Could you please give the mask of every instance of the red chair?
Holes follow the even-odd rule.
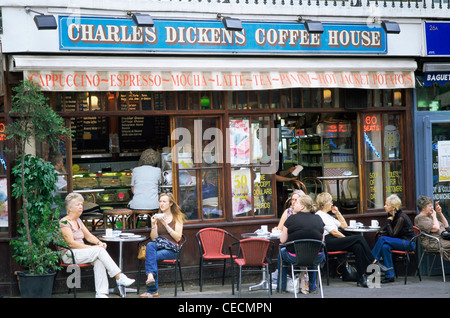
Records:
[[[233,244],[239,244],[239,251],[236,257],[232,263],[232,292],[234,295],[234,271],[233,264],[236,263],[239,267],[239,282],[238,280],[239,297],[241,297],[241,292],[242,288],[241,284],[242,280],[242,271],[259,271],[263,272],[263,277],[265,281],[265,284],[268,284],[269,296],[270,297],[272,293],[272,281],[269,268],[271,264],[272,256],[274,249],[274,242],[266,239],[256,238],[247,238]],[[245,269],[243,268],[257,267],[260,269]]]
[[[158,270],[162,268],[169,268],[174,267],[175,283],[174,295],[176,298],[177,294],[178,278],[178,274],[177,269],[178,269],[180,277],[182,289],[184,292],[184,284],[182,276],[181,263],[180,256],[182,248],[186,241],[185,235],[183,233],[182,237],[178,243],[178,248],[177,257],[172,260],[165,260],[158,262]],[[143,263],[139,258],[138,262],[137,293],[138,295],[140,292],[140,286],[141,268]],[[150,237],[144,241],[138,243],[138,252],[141,244],[147,244],[146,242],[151,239]]]
[[[392,250],[391,252],[393,257],[396,256],[403,258],[405,266],[405,275],[404,284],[407,284],[408,266],[409,268],[410,260],[410,256],[414,256],[417,269],[416,270],[417,273],[419,277],[420,282],[421,281],[421,277],[417,260],[417,256],[418,244],[417,240],[421,235],[420,229],[415,226],[413,226],[415,235],[409,242],[408,247],[408,251],[396,250]],[[410,251],[410,247],[413,242],[415,242],[415,249]],[[395,270],[396,275],[398,278],[397,274],[397,270]]]
[[[66,272],[67,272],[67,268],[69,268],[69,266],[77,267],[81,269],[83,268],[87,268],[92,267],[92,263],[78,264],[75,263],[75,259],[73,251],[70,247],[62,246],[58,246],[59,248],[63,248],[68,250],[70,253],[70,257],[72,261],[72,263],[68,264],[63,262],[61,258],[59,266],[66,268]],[[73,288],[74,299],[75,298],[77,298],[76,291],[77,285],[74,281]],[[69,287],[68,292],[69,294],[71,290],[71,289]]]
[[[326,250],[326,246],[325,248],[326,263],[327,275],[327,285],[329,285],[329,264],[329,260],[331,259],[335,259],[337,260],[339,256],[343,256],[343,255],[347,256],[349,252],[347,251],[330,251],[330,252]]]
[[[203,266],[205,261],[224,261],[223,270],[222,285],[224,285],[225,275],[226,262],[229,258],[230,261],[237,256],[224,253],[224,244],[227,238],[235,242],[239,240],[234,236],[230,233],[222,229],[218,228],[204,228],[197,232],[196,235],[200,251],[199,279],[200,291],[202,291],[203,271]]]

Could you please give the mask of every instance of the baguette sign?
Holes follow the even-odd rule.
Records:
[[[154,19],[154,27],[137,27],[131,19],[119,18],[59,16],[59,36],[60,50],[103,51],[182,52],[203,52],[266,53],[298,54],[305,53],[322,53],[387,54],[386,34],[381,26],[362,24],[345,24],[323,23],[324,29],[324,34],[309,34],[301,23],[293,22],[249,22],[243,21],[243,31],[227,31],[219,20],[188,20]]]

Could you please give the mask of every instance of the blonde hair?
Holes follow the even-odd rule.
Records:
[[[315,213],[316,211],[316,206],[315,206],[312,198],[308,195],[304,194],[305,195],[300,195],[298,200],[297,202],[304,206],[306,209],[305,213],[306,212],[310,212]]]
[[[159,199],[161,199],[161,197],[166,196],[169,198],[169,203],[173,204],[170,206],[171,212],[176,223],[177,222],[184,223],[185,219],[186,221],[186,216],[181,210],[179,206],[176,202],[174,196],[170,193],[162,193],[159,195]]]
[[[316,198],[316,202],[319,210],[322,210],[327,203],[331,201],[332,201],[332,195],[327,192],[321,192],[323,193],[318,194]]]
[[[65,199],[65,203],[66,211],[68,211],[69,207],[70,206],[76,201],[80,201],[84,202],[84,198],[83,197],[80,193],[72,192],[67,195]]]
[[[397,195],[393,194],[386,198],[386,201],[390,203],[392,207],[393,207],[397,210],[400,210],[402,206],[402,204],[401,200]]]

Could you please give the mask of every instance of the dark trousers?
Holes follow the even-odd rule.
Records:
[[[343,250],[351,252],[355,255],[356,261],[356,268],[358,277],[362,277],[363,274],[366,273],[367,267],[368,265],[372,264],[375,260],[367,243],[362,235],[352,235],[341,238],[334,237],[331,233],[325,236],[325,240],[327,251],[341,251]]]

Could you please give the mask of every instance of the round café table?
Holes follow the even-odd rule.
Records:
[[[348,226],[347,228],[343,229],[345,231],[359,233],[362,235],[364,235],[364,233],[376,232],[380,230],[382,228],[378,226],[379,227],[366,226],[352,227]]]
[[[145,236],[137,235],[133,233],[122,233],[121,235],[107,236],[103,235],[98,237],[102,241],[115,243],[119,243],[119,267],[122,272],[123,266],[123,257],[122,253],[123,249],[123,243],[136,242],[143,241],[147,239]],[[122,286],[116,286],[121,297],[126,297],[126,291],[133,292],[137,292],[137,289],[126,288]],[[115,287],[114,289],[109,292],[115,292]]]

